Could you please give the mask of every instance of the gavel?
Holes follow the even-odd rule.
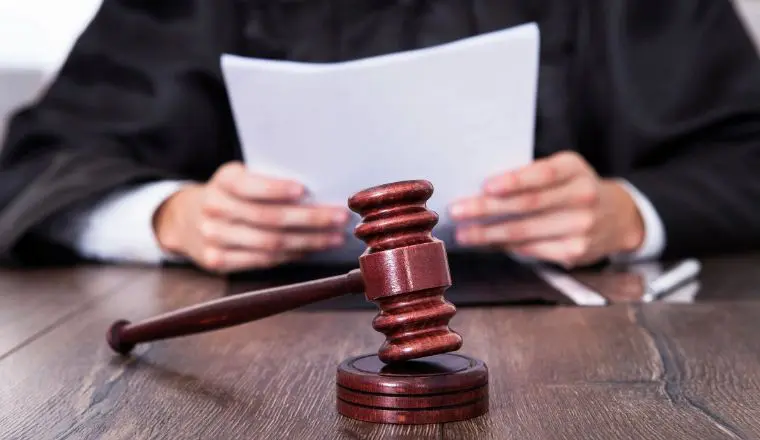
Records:
[[[343,415],[364,421],[390,423],[437,423],[474,417],[485,413],[488,407],[487,368],[483,362],[454,352],[462,348],[463,338],[448,326],[456,311],[455,306],[444,298],[444,293],[452,284],[444,242],[433,237],[432,230],[438,222],[438,215],[425,206],[433,192],[433,185],[425,180],[411,180],[386,184],[362,190],[349,198],[348,207],[362,218],[353,233],[368,246],[359,258],[359,267],[341,275],[235,295],[210,301],[164,314],[136,323],[118,319],[107,331],[107,343],[118,353],[126,355],[139,343],[188,335],[239,325],[324,300],[349,294],[362,293],[380,309],[371,326],[387,337],[377,353],[349,358],[339,365],[337,376],[337,410]]]

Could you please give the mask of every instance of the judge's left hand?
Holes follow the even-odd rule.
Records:
[[[524,168],[494,176],[485,182],[482,193],[456,202],[451,207],[451,214],[457,220],[468,220],[457,229],[457,241],[464,245],[495,247],[520,255],[557,263],[569,268],[575,266],[593,263],[613,254],[630,252],[640,247],[644,234],[643,222],[633,199],[624,188],[614,181],[601,179],[587,162],[575,152],[561,152],[546,158],[538,160]],[[491,217],[513,215],[510,219],[486,223],[469,220],[487,220]]]

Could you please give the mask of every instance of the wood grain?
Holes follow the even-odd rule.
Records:
[[[373,312],[319,313],[294,312],[276,316],[242,326],[190,337],[159,341],[137,347],[134,358],[125,360],[114,355],[105,343],[104,332],[111,321],[119,317],[139,318],[206,300],[219,295],[225,288],[222,280],[181,272],[168,271],[151,275],[134,285],[130,292],[112,296],[43,338],[37,340],[0,362],[0,375],[9,386],[0,387],[0,439],[108,438],[119,439],[150,438],[165,439],[188,438],[297,438],[301,439],[410,438],[440,438],[440,427],[435,425],[399,427],[363,423],[339,416],[335,410],[335,377],[337,365],[346,357],[376,350],[385,338],[370,327]]]
[[[482,359],[488,364],[491,377],[491,410],[488,416],[469,422],[452,423],[444,425],[444,438],[621,438],[735,438],[731,433],[695,407],[674,405],[664,379],[669,373],[669,364],[663,363],[659,347],[646,326],[642,325],[635,309],[622,305],[602,308],[553,308],[510,310],[466,310],[459,313],[452,323],[466,341],[462,351]],[[740,391],[730,393],[738,402],[755,402]],[[745,363],[746,368],[757,374],[760,366]],[[710,336],[705,333],[699,341],[709,345]],[[689,306],[683,306],[681,313],[688,317]],[[755,348],[755,356],[760,356],[760,348]],[[760,331],[759,323],[754,325],[755,331]],[[702,322],[710,322],[709,316]]]
[[[452,328],[463,336],[465,342],[460,352],[484,360],[491,371],[491,380],[496,389],[536,383],[568,385],[580,383],[629,382],[652,381],[660,375],[661,369],[657,352],[644,333],[633,321],[632,313],[624,307],[581,308],[577,307],[536,307],[532,308],[516,308],[468,309],[460,310],[452,321]]]
[[[436,425],[385,425],[360,422],[339,416],[335,410],[335,376],[338,363],[351,356],[375,352],[386,338],[370,326],[376,310],[294,311],[214,332],[153,342],[137,347],[132,358],[115,356],[105,342],[105,331],[115,319],[138,320],[222,296],[230,289],[226,279],[181,269],[115,271],[105,268],[66,277],[66,271],[45,278],[13,273],[0,274],[1,304],[0,313],[14,323],[0,322],[0,341],[8,340],[8,329],[27,335],[49,328],[0,359],[0,439],[171,439],[180,438],[421,439],[584,438],[711,439],[760,438],[760,302],[723,300],[691,305],[653,303],[645,306],[621,304],[599,308],[559,307],[496,307],[460,308],[450,324],[465,340],[460,353],[484,360],[489,367],[490,412],[473,420]],[[718,286],[717,273],[707,276]]]
[[[699,412],[673,406],[664,396],[657,383],[613,383],[558,385],[529,385],[521,387],[501,388],[502,393],[493,397],[490,415],[466,422],[456,422],[444,425],[444,439],[597,439],[601,440],[618,439],[660,439],[664,440],[687,439],[731,439],[731,436],[702,416]]]
[[[84,266],[76,268],[58,269],[0,270],[0,359],[17,348],[33,340],[74,315],[77,311],[141,276],[145,272],[136,269],[121,267]]]
[[[637,321],[648,333],[658,350],[664,369],[661,379],[666,395],[674,406],[700,413],[717,427],[737,438],[760,438],[760,303],[745,303],[739,302],[727,304],[699,304],[687,308],[659,304],[636,310]]]

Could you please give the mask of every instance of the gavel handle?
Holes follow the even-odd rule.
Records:
[[[364,282],[359,269],[354,269],[346,274],[278,287],[260,290],[218,299],[174,311],[133,324],[125,320],[119,320],[112,324],[107,333],[107,340],[110,347],[120,354],[127,354],[138,343],[199,333],[238,325],[297,308],[305,305],[351,293],[359,293],[364,291]]]

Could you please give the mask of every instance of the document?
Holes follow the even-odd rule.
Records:
[[[532,161],[539,59],[539,31],[535,22],[511,28],[425,48],[337,63],[309,63],[259,59],[223,54],[221,62],[246,166],[253,171],[277,177],[296,179],[308,188],[312,202],[345,205],[351,195],[365,188],[401,180],[427,179],[436,190],[427,205],[441,217],[433,233],[451,248],[456,246],[453,240],[453,225],[447,210],[453,200],[477,194],[488,177],[526,165]],[[349,241],[344,249],[318,254],[317,259],[355,261],[366,246],[353,236],[353,228],[360,219],[356,216],[348,231]]]

